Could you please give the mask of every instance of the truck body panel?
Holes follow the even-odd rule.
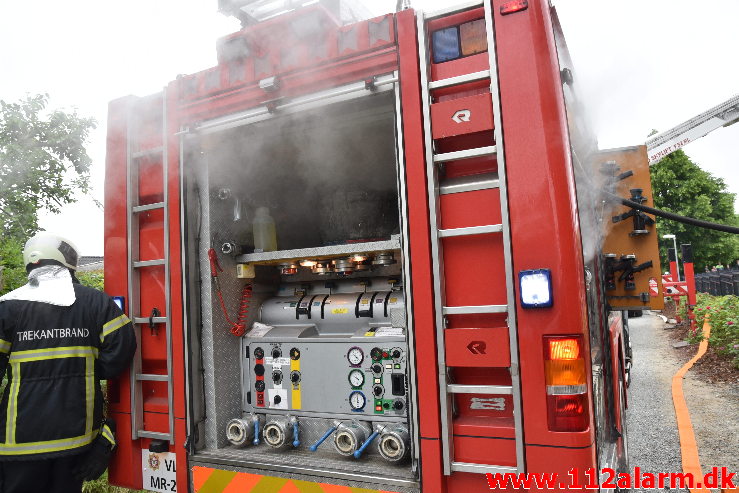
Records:
[[[194,491],[344,491],[348,488],[402,492],[450,492],[487,490],[484,472],[558,472],[626,463],[616,434],[623,416],[619,384],[624,377],[623,320],[606,306],[604,262],[590,245],[603,236],[592,206],[594,191],[584,185],[578,162],[586,153],[592,167],[594,139],[583,133],[572,94],[559,70],[570,65],[555,16],[545,0],[530,1],[523,10],[505,15],[505,2],[497,0],[435,16],[407,10],[343,26],[319,3],[247,27],[219,41],[219,66],[177,79],[156,96],[120,98],[110,104],[106,174],[106,292],[127,297],[126,311],[135,323],[140,349],[130,374],[109,384],[109,409],[122,438],[110,470],[110,482],[136,489]],[[554,382],[558,344],[576,344],[581,393],[562,396]],[[478,29],[473,52],[449,61],[436,61],[434,35]],[[252,221],[259,207],[267,207],[276,227],[277,252],[262,252],[254,249]],[[525,280],[548,275],[549,305],[524,307]],[[565,431],[553,425],[576,416],[579,424]],[[160,469],[176,457],[176,473]],[[574,415],[559,407],[577,402]]]

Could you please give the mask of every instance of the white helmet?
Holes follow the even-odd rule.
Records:
[[[54,260],[71,269],[76,270],[78,262],[78,250],[70,241],[65,238],[55,234],[47,232],[39,232],[26,242],[23,252],[24,265],[27,267],[31,264],[36,264],[43,260]]]

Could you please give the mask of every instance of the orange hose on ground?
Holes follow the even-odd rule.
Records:
[[[703,482],[703,477],[697,445],[689,413],[684,396],[682,385],[683,378],[688,371],[706,352],[711,329],[707,316],[703,326],[703,339],[700,343],[698,350],[694,357],[689,361],[672,377],[672,393],[679,435],[682,459],[683,473],[691,473],[697,482]],[[691,493],[709,493],[708,489],[704,487],[690,489]]]

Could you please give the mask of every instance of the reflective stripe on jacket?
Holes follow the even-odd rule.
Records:
[[[0,402],[0,460],[20,458],[37,460],[79,452],[99,434],[102,421],[103,399],[99,381],[116,376],[127,367],[136,348],[135,336],[129,319],[108,296],[99,291],[75,284],[76,302],[68,307],[18,300],[0,301],[0,374],[8,373],[8,382]]]

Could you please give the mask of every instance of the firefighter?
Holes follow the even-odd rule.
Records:
[[[103,292],[80,285],[75,276],[79,256],[73,244],[58,235],[39,233],[27,241],[22,256],[28,273],[28,283],[0,298],[0,376],[7,372],[7,383],[0,402],[0,493],[43,492],[80,493],[83,480],[96,479],[104,472],[115,445],[113,422],[103,420],[103,396],[99,380],[115,377],[128,367],[136,348],[135,336],[130,321],[113,300]]]

